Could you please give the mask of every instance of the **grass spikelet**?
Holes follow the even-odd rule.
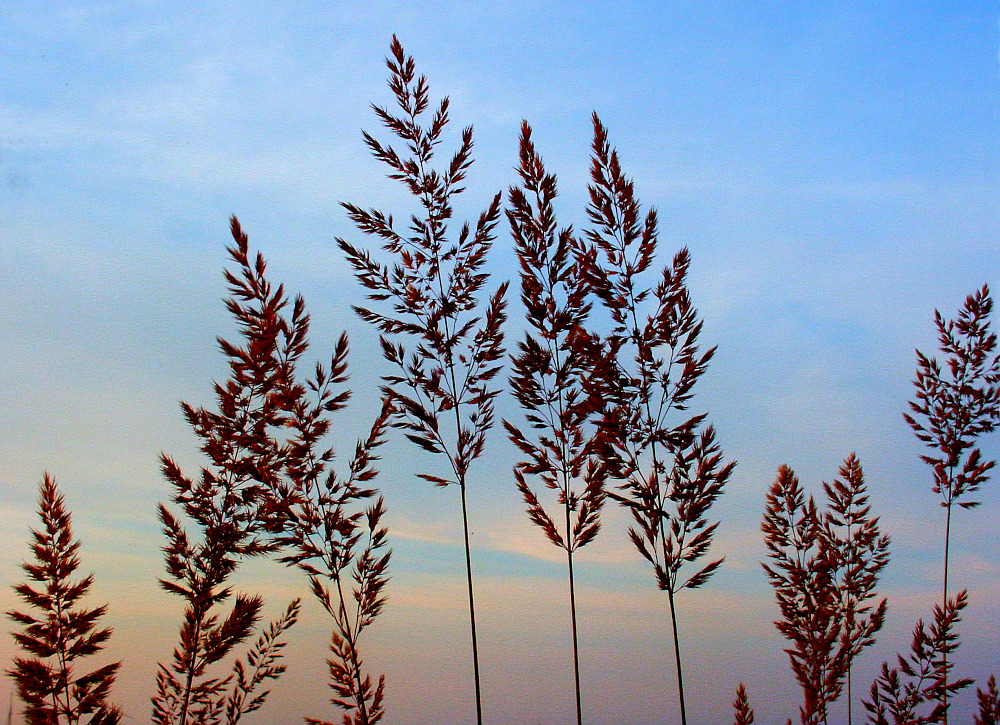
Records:
[[[741,682],[738,686],[736,694],[733,702],[734,714],[734,725],[752,725],[755,721],[755,714],[751,706],[744,684]]]
[[[1000,722],[1000,691],[998,691],[996,677],[991,675],[988,681],[986,690],[981,689],[977,689],[977,699],[979,710],[974,719],[974,725],[998,725]]]

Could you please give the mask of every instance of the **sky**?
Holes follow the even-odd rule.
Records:
[[[874,510],[892,541],[892,559],[880,586],[890,611],[876,646],[858,658],[854,678],[864,692],[881,663],[906,647],[917,618],[929,618],[939,591],[943,520],[918,443],[901,417],[911,396],[916,350],[934,351],[933,310],[953,316],[967,295],[985,283],[1000,290],[1000,5],[991,2],[331,2],[3,2],[0,15],[0,611],[13,608],[43,470],[60,481],[82,542],[82,570],[97,576],[90,602],[110,604],[108,658],[125,661],[116,692],[130,722],[147,722],[156,666],[174,648],[182,604],[156,585],[163,571],[155,507],[170,495],[157,463],[164,451],[192,473],[202,461],[177,403],[212,404],[212,382],[227,375],[215,338],[236,332],[222,305],[229,215],[236,214],[276,280],[304,296],[313,318],[312,351],[324,359],[343,329],[351,336],[354,401],[340,417],[332,442],[347,452],[375,414],[378,377],[387,372],[375,335],[349,309],[363,295],[333,239],[374,246],[353,229],[339,203],[379,207],[405,218],[413,206],[363,147],[361,129],[378,130],[369,104],[389,104],[383,61],[394,33],[428,77],[433,98],[451,97],[453,124],[445,148],[465,125],[475,125],[475,160],[457,216],[473,219],[495,194],[516,182],[518,124],[527,118],[547,167],[559,175],[559,223],[584,227],[591,111],[600,114],[642,201],[660,212],[660,265],[684,245],[691,250],[690,290],[704,321],[703,342],[719,348],[692,407],[707,413],[736,472],[711,516],[721,523],[712,552],[727,559],[714,580],[678,600],[691,725],[726,722],[737,682],[745,682],[761,723],[796,717],[800,696],[773,622],[779,612],[759,562],[765,557],[759,528],[766,491],[783,463],[815,494],[852,451],[863,464]],[[387,676],[388,725],[450,725],[474,720],[458,495],[415,478],[431,464],[396,434],[386,448],[378,485],[386,497],[393,558],[386,610],[365,636],[365,661]],[[483,669],[485,723],[569,723],[574,715],[564,560],[528,520],[510,474],[517,455],[498,427],[470,478],[469,499]],[[609,506],[600,537],[577,556],[584,720],[595,725],[678,722],[666,601],[626,537],[627,517]],[[954,520],[952,586],[970,589],[955,673],[979,679],[1000,671],[1000,481],[983,486],[979,509],[958,512]],[[328,623],[309,600],[287,650],[289,669],[248,725],[337,717],[324,682]],[[301,577],[270,562],[251,562],[239,573],[239,590],[262,593],[273,617],[295,596],[309,597]],[[503,227],[490,260],[490,289],[517,275],[509,234]],[[518,409],[507,393],[498,400],[498,415],[516,420]],[[1000,458],[1000,434],[981,440],[986,457]],[[513,297],[508,336],[517,339],[521,304]],[[954,704],[969,720],[974,692],[966,691]],[[11,637],[2,636],[0,665],[16,655]],[[4,709],[13,688],[0,686]]]

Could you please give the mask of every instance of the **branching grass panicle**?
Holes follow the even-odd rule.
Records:
[[[688,576],[680,571],[706,555],[718,523],[709,524],[706,516],[730,477],[736,463],[724,463],[712,426],[704,426],[706,415],[698,414],[670,424],[671,414],[686,412],[696,381],[703,375],[716,349],[699,354],[698,340],[702,327],[685,282],[690,259],[687,249],[679,251],[653,284],[644,281],[653,264],[658,240],[658,224],[655,210],[648,211],[643,219],[632,183],[623,173],[617,153],[608,143],[607,132],[595,113],[588,216],[593,227],[585,232],[590,248],[582,260],[591,287],[610,317],[612,329],[594,360],[597,391],[605,404],[601,427],[605,459],[622,485],[607,494],[630,509],[635,523],[628,533],[637,550],[653,567],[659,588],[668,594],[682,724],[686,724],[683,673],[676,613],[676,596],[682,588],[697,588],[706,582],[723,562],[715,559]]]
[[[98,629],[97,622],[107,613],[107,605],[85,610],[76,606],[92,587],[93,574],[78,580],[71,579],[80,565],[78,553],[81,543],[73,538],[70,513],[55,480],[46,473],[39,487],[39,517],[43,526],[33,531],[31,549],[35,562],[21,565],[30,582],[14,585],[15,594],[32,608],[30,612],[8,611],[7,616],[22,627],[13,634],[16,644],[31,657],[17,657],[6,674],[13,678],[29,725],[76,725],[85,721],[93,725],[119,725],[122,716],[121,710],[108,699],[121,663],[115,662],[89,672],[79,672],[80,660],[101,651],[113,632],[110,628]]]
[[[510,188],[508,217],[521,270],[521,295],[530,328],[512,358],[511,390],[523,409],[529,425],[526,432],[508,421],[503,422],[511,439],[525,458],[514,465],[514,477],[532,521],[541,528],[550,542],[566,551],[569,582],[577,724],[582,722],[574,567],[574,553],[594,539],[600,529],[600,513],[605,500],[606,467],[600,457],[597,415],[601,406],[590,383],[592,367],[591,336],[585,328],[590,308],[590,288],[579,259],[585,250],[570,228],[558,230],[553,205],[556,194],[556,176],[547,173],[532,141],[530,126],[522,123],[519,175],[523,186]],[[545,488],[555,491],[562,510],[554,516],[548,513],[529,484],[529,477],[537,477]]]
[[[932,490],[941,497],[941,506],[945,508],[942,604],[948,603],[952,517],[954,503],[967,510],[979,505],[969,497],[988,479],[988,475],[997,461],[984,459],[975,441],[983,434],[993,431],[1000,422],[1000,355],[995,354],[998,338],[989,328],[992,301],[988,286],[967,297],[955,320],[947,320],[935,309],[935,318],[940,350],[945,356],[944,367],[934,358],[917,351],[916,395],[904,417],[917,436],[933,453],[920,456],[932,469],[933,481]],[[941,696],[946,698],[949,691],[943,687]],[[947,723],[947,707],[944,716]]]
[[[327,661],[334,704],[342,709],[344,725],[375,725],[384,715],[385,676],[380,674],[376,685],[365,669],[359,646],[362,633],[383,610],[390,552],[387,548],[387,530],[381,523],[386,510],[382,497],[364,507],[378,492],[368,487],[376,476],[377,449],[386,441],[384,435],[392,409],[391,399],[385,399],[380,412],[366,437],[358,442],[346,476],[339,476],[330,466],[335,450],[319,446],[333,424],[328,414],[343,410],[351,392],[332,388],[347,381],[348,338],[342,334],[327,368],[317,364],[315,375],[305,386],[296,382],[295,363],[306,349],[304,333],[300,343],[286,358],[285,406],[289,416],[287,424],[292,433],[285,450],[286,465],[281,485],[274,493],[280,522],[273,540],[282,548],[278,560],[305,572],[312,592],[334,622],[330,648],[332,658]],[[327,720],[305,718],[311,725],[329,725]],[[299,327],[308,331],[308,316],[304,316]]]
[[[274,662],[247,679],[246,666],[238,659],[229,675],[214,675],[213,666],[229,656],[235,646],[253,636],[264,601],[256,595],[237,594],[227,615],[218,609],[233,596],[227,583],[245,557],[270,555],[276,548],[267,535],[277,520],[271,492],[278,484],[285,461],[275,436],[287,423],[283,396],[286,353],[302,331],[302,300],[296,300],[290,323],[281,313],[288,303],[283,286],[273,287],[266,277],[266,264],[260,254],[250,259],[247,239],[235,217],[230,221],[234,244],[227,250],[240,271],[225,273],[231,295],[225,305],[239,325],[242,347],[219,338],[219,346],[228,359],[231,376],[224,384],[216,383],[217,412],[181,403],[184,415],[202,442],[200,448],[210,461],[196,481],[187,477],[170,457],[162,455],[162,471],[174,489],[172,500],[194,524],[200,536],[193,541],[179,519],[163,504],[158,509],[167,543],[164,550],[168,578],[160,580],[163,588],[186,601],[179,642],[169,665],[160,662],[153,704],[153,721],[158,725],[210,725],[226,718],[227,725],[234,725],[244,713],[262,706],[267,693],[255,694],[253,688],[282,674]],[[279,656],[281,634],[295,622],[298,604],[294,601],[284,615],[271,625],[272,637],[265,637],[251,652],[256,657]]]
[[[960,613],[968,604],[967,594],[964,590],[943,605],[934,605],[934,623],[929,628],[921,621],[915,626],[909,657],[897,655],[897,666],[890,668],[887,662],[883,664],[880,674],[871,687],[869,697],[864,703],[870,725],[918,725],[946,722],[949,706],[948,697],[972,684],[973,680],[965,678],[949,682],[949,673],[953,666],[948,657],[958,646],[958,635],[953,630],[961,620]]]
[[[749,698],[744,684],[741,682],[738,686],[735,698],[733,702],[734,714],[734,725],[752,725],[755,721],[755,714],[750,704]]]
[[[888,562],[889,538],[880,532],[877,518],[871,515],[861,464],[852,453],[838,471],[841,477],[823,486],[827,499],[826,512],[821,512],[812,496],[807,498],[792,469],[782,465],[768,494],[762,526],[769,559],[763,566],[774,588],[782,618],[774,625],[794,645],[787,650],[794,675],[804,691],[799,720],[805,725],[828,723],[829,706],[840,697],[855,656],[874,642],[874,636],[884,623],[887,605],[884,598],[874,606],[870,604],[880,572]]]
[[[445,456],[451,469],[450,476],[417,474],[437,486],[458,485],[461,500],[477,718],[482,723],[482,699],[466,491],[470,465],[483,454],[487,432],[494,422],[494,399],[501,389],[492,383],[502,368],[506,283],[502,284],[484,307],[478,297],[489,277],[484,267],[500,217],[501,193],[497,193],[474,225],[464,224],[454,239],[449,234],[453,198],[464,190],[463,181],[472,162],[472,127],[464,128],[458,149],[441,171],[433,167],[434,154],[449,120],[449,100],[444,98],[423,125],[430,103],[426,77],[416,75],[414,62],[394,36],[388,63],[390,87],[399,109],[395,113],[373,104],[377,118],[406,146],[404,155],[366,132],[363,136],[374,157],[389,167],[389,178],[401,181],[419,202],[420,212],[411,216],[408,233],[398,231],[390,214],[349,204],[342,205],[361,232],[378,238],[393,261],[386,265],[344,239],[337,240],[372,302],[383,303],[384,312],[368,307],[354,307],[359,316],[379,328],[384,356],[397,371],[385,377],[384,394],[395,402],[392,424],[404,430],[408,439],[428,452]]]

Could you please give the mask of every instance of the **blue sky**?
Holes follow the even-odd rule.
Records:
[[[111,601],[114,656],[127,659],[119,693],[133,722],[145,721],[155,662],[172,650],[181,608],[155,585],[162,568],[154,506],[169,495],[156,463],[161,450],[193,469],[200,460],[176,402],[210,403],[212,380],[226,375],[214,336],[234,332],[222,306],[227,220],[235,212],[277,278],[305,296],[314,318],[313,347],[321,357],[344,328],[352,337],[355,401],[336,440],[345,451],[376,409],[371,394],[382,368],[376,338],[349,311],[361,294],[332,239],[360,240],[337,204],[348,201],[406,214],[409,202],[366,153],[359,131],[376,128],[368,103],[389,103],[382,60],[395,32],[429,79],[433,96],[450,95],[455,128],[476,126],[476,159],[459,215],[471,216],[515,180],[517,125],[527,117],[549,168],[560,176],[559,221],[583,227],[591,111],[600,113],[642,200],[660,210],[661,263],[682,245],[692,251],[691,290],[705,321],[704,341],[720,348],[695,400],[717,426],[722,447],[739,466],[715,513],[722,522],[716,548],[728,564],[709,585],[681,600],[694,724],[720,721],[739,679],[746,682],[764,722],[794,716],[798,694],[771,620],[778,614],[762,572],[759,526],[765,491],[784,462],[816,491],[852,450],[864,464],[874,505],[895,545],[884,587],[891,613],[878,645],[859,661],[859,682],[906,642],[917,616],[928,616],[936,592],[942,522],[916,442],[900,416],[911,394],[915,348],[934,349],[933,309],[950,314],[983,282],[1000,291],[1000,73],[997,2],[399,3],[54,3],[7,0],[0,9],[0,547],[0,609],[9,610],[43,469],[56,476],[74,510],[86,568],[96,571],[95,600]],[[481,614],[487,722],[569,722],[572,699],[562,564],[525,517],[509,472],[515,453],[496,430],[470,491]],[[389,608],[371,632],[369,660],[389,675],[389,724],[468,722],[470,693],[457,497],[416,480],[414,454],[394,440],[380,482],[388,498],[394,555]],[[596,725],[659,723],[674,707],[665,603],[626,538],[622,512],[610,510],[603,535],[580,556],[585,718]],[[980,508],[957,517],[954,583],[972,589],[958,671],[979,678],[999,669],[1000,559],[995,547],[1000,485],[986,485]],[[255,724],[331,713],[323,686],[324,619],[312,607],[295,637],[291,670]],[[302,584],[276,567],[257,563],[244,573],[244,587],[263,592],[275,612]],[[509,237],[499,238],[492,263],[496,284],[515,275]],[[996,434],[983,443],[987,456],[1000,456]],[[9,638],[1,639],[0,662],[14,654]],[[500,414],[518,414],[507,397]]]

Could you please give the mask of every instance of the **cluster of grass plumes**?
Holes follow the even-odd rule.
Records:
[[[949,679],[953,664],[948,658],[960,644],[955,628],[969,599],[965,590],[952,599],[948,595],[952,505],[973,509],[978,503],[967,498],[985,482],[996,461],[984,459],[976,443],[978,437],[995,429],[1000,420],[1000,356],[994,354],[998,338],[988,329],[992,300],[986,285],[968,298],[955,319],[947,320],[936,310],[934,316],[941,350],[946,356],[946,373],[936,359],[917,351],[916,397],[903,417],[934,454],[920,456],[933,470],[933,492],[941,496],[941,506],[946,509],[942,602],[934,607],[934,623],[927,628],[921,620],[915,627],[909,656],[897,655],[897,665],[884,664],[864,703],[870,725],[948,723],[949,697],[974,683],[971,678]],[[850,684],[850,661],[872,642],[885,617],[885,599],[873,609],[863,603],[873,596],[879,572],[888,560],[888,539],[878,533],[877,519],[871,517],[859,464],[852,455],[840,471],[845,480],[823,485],[829,501],[827,513],[820,515],[812,498],[807,501],[791,470],[783,466],[768,495],[763,526],[771,564],[763,565],[774,586],[783,618],[775,624],[796,646],[787,652],[806,698],[799,714],[803,723],[826,722],[829,706],[840,694],[842,677]],[[979,709],[975,722],[996,722],[998,703],[995,676],[990,677],[986,690],[977,690]]]
[[[877,518],[871,515],[862,469],[853,453],[847,458],[833,484],[823,483],[827,501],[826,511],[820,511],[812,495],[807,499],[792,469],[782,465],[767,497],[762,527],[769,558],[763,566],[774,588],[782,618],[774,624],[793,645],[788,651],[792,670],[804,693],[799,717],[804,725],[827,723],[830,704],[838,699],[849,676],[854,658],[866,647],[874,643],[874,636],[884,622],[887,604],[884,598],[873,607],[870,603],[882,568],[888,563],[889,538],[880,532]],[[849,720],[852,702],[848,702]]]
[[[377,117],[405,146],[409,155],[403,155],[366,132],[363,137],[375,158],[389,167],[389,178],[401,181],[419,202],[420,212],[411,216],[408,236],[394,229],[393,216],[349,204],[342,205],[361,232],[378,238],[393,262],[386,264],[376,261],[368,252],[344,240],[337,240],[372,302],[387,303],[386,313],[357,305],[354,309],[362,319],[378,327],[384,355],[397,371],[384,377],[383,394],[395,401],[392,424],[404,430],[407,438],[425,451],[446,456],[451,475],[417,474],[437,486],[458,485],[461,500],[477,717],[482,723],[482,698],[466,492],[470,465],[483,454],[486,436],[494,421],[494,399],[501,389],[492,382],[502,369],[506,283],[501,284],[485,306],[478,297],[489,278],[485,265],[500,217],[501,196],[498,192],[472,228],[467,222],[453,239],[449,234],[453,198],[464,190],[463,183],[472,161],[472,127],[463,129],[459,147],[443,171],[433,168],[434,152],[449,121],[449,100],[442,99],[425,126],[421,124],[430,104],[427,79],[416,74],[414,62],[394,36],[387,61],[390,88],[399,109],[395,113],[373,104]]]
[[[385,607],[390,561],[385,503],[374,485],[379,450],[393,427],[442,463],[421,478],[440,487],[456,486],[460,492],[477,721],[483,716],[467,493],[472,465],[483,455],[501,385],[507,283],[486,299],[488,258],[502,213],[499,193],[474,223],[452,230],[453,205],[472,163],[472,130],[468,127],[446,165],[435,169],[435,154],[450,120],[447,97],[432,112],[428,84],[394,37],[387,62],[397,111],[374,106],[376,116],[405,147],[403,153],[365,133],[368,149],[415,198],[418,209],[403,232],[395,229],[392,215],[350,204],[342,205],[360,231],[381,241],[380,254],[338,239],[370,301],[355,312],[380,331],[382,353],[393,371],[383,377],[380,411],[339,475],[326,439],[347,401],[348,339],[342,335],[328,362],[306,377],[298,372],[309,349],[310,320],[303,301],[268,281],[267,266],[233,217],[226,307],[239,326],[238,342],[218,341],[229,363],[229,379],[215,386],[216,409],[181,406],[209,463],[192,479],[167,455],[160,462],[172,489],[171,504],[158,509],[166,540],[163,587],[185,603],[178,646],[158,670],[151,718],[156,725],[232,725],[266,704],[271,684],[285,672],[286,636],[302,612],[297,598],[270,625],[261,625],[262,598],[233,591],[234,575],[249,557],[267,557],[299,570],[331,623],[329,685],[342,725],[372,725],[386,719],[386,677],[368,671],[361,640]],[[510,188],[506,213],[520,267],[520,290],[528,328],[510,359],[509,387],[527,422],[504,421],[520,456],[511,473],[532,522],[567,556],[577,723],[583,725],[574,556],[597,536],[607,497],[627,507],[632,517],[628,536],[667,595],[681,722],[688,722],[675,597],[708,582],[723,559],[705,561],[718,525],[710,515],[736,464],[725,461],[707,414],[686,412],[716,349],[701,350],[702,324],[687,285],[691,256],[683,248],[657,272],[657,213],[643,210],[596,113],[587,212],[589,227],[580,235],[555,220],[556,176],[546,171],[525,121],[520,138],[519,184]],[[888,608],[875,592],[890,546],[871,510],[861,465],[852,453],[825,491],[825,508],[806,495],[791,469],[783,465],[767,497],[762,528],[770,558],[763,566],[775,590],[793,675],[802,687],[801,723],[828,725],[831,705],[846,691],[848,724],[852,721],[852,662],[876,640]],[[1000,358],[988,323],[993,301],[983,286],[951,321],[934,313],[945,364],[918,352],[917,394],[906,420],[932,452],[924,456],[946,513],[943,599],[930,626],[917,623],[910,652],[883,666],[864,703],[870,725],[947,723],[951,695],[972,685],[968,677],[951,678],[965,593],[948,598],[949,550],[953,503],[968,509],[996,463],[983,457],[976,440],[1000,424]],[[80,675],[77,660],[102,650],[111,630],[96,627],[107,608],[76,609],[93,580],[70,581],[79,564],[67,509],[48,475],[41,484],[41,530],[33,532],[35,563],[22,565],[31,581],[14,589],[36,612],[8,612],[23,629],[13,635],[27,654],[10,669],[30,723],[113,725],[124,717],[110,699],[118,662]],[[977,725],[1000,721],[1000,694],[993,676],[978,694]],[[748,692],[740,682],[732,706],[737,725],[756,721]],[[310,725],[333,725],[332,720],[305,717]]]
[[[71,517],[55,480],[46,473],[39,488],[39,516],[43,527],[33,531],[31,549],[35,562],[21,564],[29,582],[13,586],[17,595],[32,608],[30,613],[14,610],[6,615],[23,628],[12,635],[19,646],[31,657],[17,657],[7,674],[14,679],[18,695],[25,705],[24,714],[29,725],[119,725],[122,711],[108,699],[121,663],[115,662],[84,673],[79,672],[79,660],[102,650],[113,632],[110,628],[98,629],[96,624],[107,612],[107,604],[88,610],[76,607],[92,586],[93,574],[76,581],[72,577],[81,564],[77,553],[81,543],[73,538]]]
[[[163,504],[158,508],[167,541],[164,551],[168,578],[160,580],[163,588],[186,601],[179,642],[170,664],[160,663],[153,703],[153,721],[159,725],[185,725],[193,723],[237,722],[245,710],[262,706],[266,693],[257,696],[245,688],[255,679],[240,678],[237,664],[228,676],[216,675],[213,666],[229,656],[235,647],[253,635],[264,603],[260,596],[237,594],[229,613],[221,617],[219,610],[234,594],[227,583],[245,558],[275,553],[276,545],[269,540],[268,530],[277,524],[272,493],[277,487],[284,461],[274,433],[287,423],[283,394],[288,350],[294,348],[304,315],[301,300],[297,300],[290,321],[281,314],[288,303],[283,286],[273,287],[267,279],[263,256],[250,259],[247,239],[234,216],[231,226],[234,244],[227,250],[240,272],[225,272],[231,295],[225,304],[239,325],[243,346],[219,338],[219,345],[228,359],[231,375],[225,383],[215,383],[218,411],[181,405],[211,465],[203,468],[197,481],[187,477],[169,456],[162,456],[162,471],[175,490],[171,499],[187,516],[200,534],[193,542],[181,521]],[[280,618],[275,639],[296,620],[292,615]],[[269,680],[281,673],[272,667]]]
[[[217,608],[233,594],[227,582],[245,557],[267,555],[306,571],[312,591],[334,620],[331,668],[334,703],[345,710],[350,722],[367,725],[381,719],[384,679],[373,687],[358,651],[359,634],[381,611],[389,554],[385,549],[386,530],[379,524],[385,508],[380,500],[365,511],[362,504],[376,492],[364,486],[378,474],[373,465],[390,409],[387,403],[367,438],[359,443],[346,478],[341,479],[328,467],[335,451],[320,446],[331,425],[328,415],[344,407],[350,391],[332,392],[332,387],[346,381],[348,344],[343,335],[327,369],[317,363],[314,377],[301,384],[296,366],[308,348],[309,318],[301,296],[290,305],[282,285],[274,286],[267,280],[265,259],[259,253],[251,260],[248,240],[234,216],[231,227],[234,244],[227,249],[239,272],[225,272],[231,295],[225,304],[239,325],[243,345],[218,341],[229,360],[231,377],[225,384],[216,384],[219,412],[182,406],[211,463],[197,484],[185,477],[173,461],[164,455],[163,470],[175,489],[173,500],[199,528],[201,540],[193,544],[178,520],[162,505],[159,512],[168,540],[165,553],[169,578],[162,586],[187,600],[180,641],[170,666],[160,664],[152,719],[159,724],[238,722],[241,716],[262,706],[269,692],[258,687],[282,674],[282,635],[297,621],[298,599],[263,633],[244,660],[236,659],[230,676],[218,677],[209,670],[254,632],[263,603],[259,596],[237,595],[229,615],[220,621]],[[343,589],[357,581],[353,594],[358,607],[350,607]],[[365,530],[368,534],[363,552],[356,551]]]

